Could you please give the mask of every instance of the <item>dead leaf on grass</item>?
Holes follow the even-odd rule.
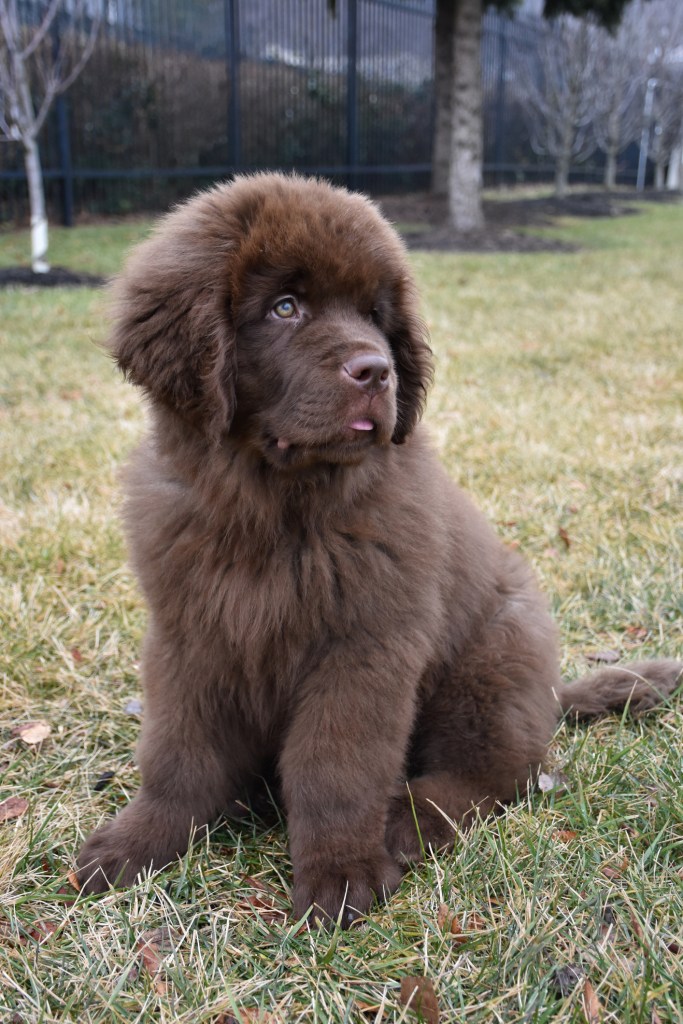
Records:
[[[69,884],[75,891],[80,892],[81,886],[77,875],[75,871],[72,869],[67,872],[66,878]],[[69,891],[64,888],[58,891],[63,892]]]
[[[382,1009],[383,1004],[379,1002],[370,1003],[357,998],[353,1001],[355,1006],[361,1014],[370,1014],[374,1016]]]
[[[168,987],[161,975],[164,955],[174,949],[177,941],[177,934],[166,925],[159,928],[144,932],[137,944],[137,948],[140,954],[143,967],[149,975],[156,995],[163,996],[167,994]]]
[[[467,942],[473,933],[487,930],[488,925],[482,916],[475,912],[471,912],[466,916],[462,926],[457,914],[445,904],[440,904],[437,914],[437,924],[440,930],[450,936],[456,943],[461,944]]]
[[[582,1007],[585,1019],[588,1024],[599,1024],[602,1020],[602,1014],[603,1008],[589,980],[587,978],[584,983],[582,994]]]
[[[568,550],[571,546],[572,542],[570,536],[568,532],[564,527],[560,526],[558,530],[558,536]]]
[[[404,1007],[408,1006],[413,1015],[426,1024],[439,1024],[439,1006],[434,986],[431,980],[423,976],[405,976],[401,978],[400,993],[400,1002]]]
[[[621,878],[629,866],[629,859],[625,856],[619,865],[603,865],[600,870],[603,875],[608,878],[613,879]]]
[[[10,797],[0,803],[0,822],[11,820],[21,817],[28,809],[29,805],[28,801],[24,798],[18,797]]]
[[[556,830],[553,834],[558,841],[565,843],[569,843],[575,840],[578,836],[578,832],[574,830],[563,829],[561,830]]]
[[[27,930],[28,934],[37,942],[41,945],[49,939],[59,931],[62,925],[56,923],[48,920],[36,920]]]
[[[49,724],[43,721],[34,721],[19,724],[12,729],[11,735],[18,738],[27,745],[37,745],[44,741],[51,733],[51,728]]]
[[[566,788],[567,781],[565,776],[560,772],[547,773],[541,772],[538,776],[537,781],[537,785],[540,790],[545,793],[553,791],[560,792]]]
[[[250,876],[244,876],[242,879],[243,883],[256,891],[238,901],[237,907],[255,913],[266,922],[283,926],[288,922],[288,912],[277,904],[279,897],[278,893],[268,884]]]

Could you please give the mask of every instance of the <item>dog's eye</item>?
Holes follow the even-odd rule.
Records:
[[[296,316],[298,312],[297,306],[293,298],[288,296],[281,299],[273,306],[271,311],[274,316],[283,319],[290,319]]]

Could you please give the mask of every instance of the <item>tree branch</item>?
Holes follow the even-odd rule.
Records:
[[[20,59],[25,60],[35,52],[44,40],[62,4],[63,0],[50,0],[46,13],[41,23],[30,41],[27,45],[19,54]]]

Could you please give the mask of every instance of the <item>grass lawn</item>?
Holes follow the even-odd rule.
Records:
[[[474,828],[451,855],[432,860],[408,876],[394,898],[351,933],[309,934],[288,917],[290,868],[283,828],[218,826],[210,843],[129,891],[80,900],[68,880],[75,853],[86,834],[128,799],[139,784],[132,753],[139,726],[137,660],[145,612],[128,568],[117,516],[117,470],[143,429],[143,406],[99,349],[106,330],[106,300],[95,290],[0,291],[0,818],[0,955],[1,1022],[306,1022],[363,1024],[420,1020],[401,1000],[401,978],[421,975],[432,981],[442,1022],[597,1022],[669,1024],[683,1020],[683,878],[682,699],[638,721],[612,717],[585,729],[562,724],[552,751],[553,788]],[[561,624],[566,675],[586,670],[586,655],[683,655],[681,484],[683,480],[683,205],[652,205],[625,219],[565,221],[554,232],[582,246],[581,251],[543,254],[413,254],[437,360],[437,379],[426,419],[445,463],[513,543],[535,564]],[[141,222],[52,232],[54,262],[105,274],[115,271],[126,247],[147,229]],[[27,236],[0,234],[0,265],[22,260]],[[437,1012],[423,1001],[423,1019],[432,1024]]]

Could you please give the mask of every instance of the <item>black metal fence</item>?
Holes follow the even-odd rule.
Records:
[[[430,173],[433,113],[433,40],[434,0],[219,0],[109,0],[96,51],[79,79],[58,103],[42,134],[41,147],[49,205],[67,221],[76,213],[118,214],[165,207],[210,181],[240,170],[280,167],[322,174],[374,193],[427,187]],[[485,171],[490,181],[533,175],[535,161],[527,145],[522,118],[509,85],[510,71],[523,52],[534,48],[538,22],[486,14],[482,52],[485,108]],[[0,143],[0,220],[26,215],[26,196],[20,145]],[[27,11],[40,0],[23,0]]]

